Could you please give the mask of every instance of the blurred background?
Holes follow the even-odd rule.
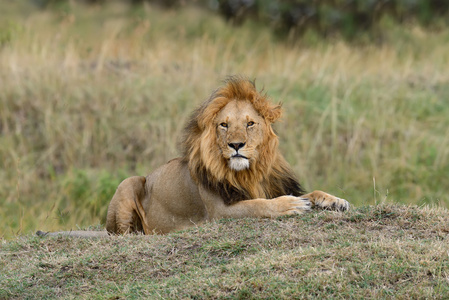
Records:
[[[148,174],[158,166],[179,155],[177,144],[181,130],[190,112],[210,95],[227,75],[240,74],[256,79],[256,85],[284,107],[284,120],[275,125],[282,151],[307,190],[321,189],[347,199],[355,206],[371,205],[385,202],[449,207],[449,3],[444,0],[339,0],[328,1],[204,0],[153,0],[85,0],[0,0],[0,239],[41,230],[64,230],[104,225],[108,204],[118,184],[127,176]]]

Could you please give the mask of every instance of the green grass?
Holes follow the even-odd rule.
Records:
[[[446,209],[398,205],[366,206],[343,213],[324,211],[314,211],[306,215],[272,220],[263,219],[224,220],[164,236],[121,236],[92,239],[61,237],[40,238],[30,235],[2,242],[0,250],[0,298],[30,298],[129,299],[139,298],[160,299],[294,299],[445,299],[449,291],[449,215]]]
[[[284,121],[276,125],[282,151],[307,190],[321,189],[347,199],[355,206],[383,203],[434,204],[449,208],[449,197],[447,193],[449,164],[449,103],[448,51],[449,31],[428,32],[412,24],[404,28],[385,25],[382,44],[346,43],[337,39],[327,40],[306,37],[294,45],[279,40],[267,27],[255,23],[236,28],[228,25],[218,17],[194,8],[186,8],[179,11],[165,11],[148,6],[138,9],[114,2],[103,7],[72,4],[56,10],[38,11],[25,1],[1,2],[0,10],[6,12],[0,21],[0,191],[0,239],[36,231],[71,229],[104,223],[107,204],[119,182],[128,176],[147,174],[179,153],[177,147],[179,134],[189,113],[215,89],[228,74],[244,74],[256,80],[275,101],[282,101],[284,108]]]

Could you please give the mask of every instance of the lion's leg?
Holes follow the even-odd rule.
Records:
[[[321,208],[330,209],[341,211],[348,210],[350,206],[349,202],[347,200],[339,198],[330,194],[326,193],[322,191],[316,191],[309,193],[302,196],[300,197],[308,199],[314,206],[317,206]]]
[[[222,198],[218,195],[200,186],[199,189],[200,195],[207,211],[207,219],[210,220],[225,218],[267,217],[268,218],[274,218],[282,216],[298,214],[302,214],[311,210],[311,202],[306,198],[287,195],[278,197],[271,199],[266,199],[260,198],[241,201],[230,205],[225,204]]]
[[[145,194],[145,184],[146,180],[145,177],[140,176],[136,176],[125,179],[118,187],[109,205],[107,215],[106,228],[109,233],[116,234],[123,234],[139,232],[149,233],[145,221],[145,213],[142,207],[141,202]]]
[[[252,199],[238,202],[232,205],[228,206],[229,212],[233,212],[235,216],[240,217],[239,214],[243,213],[242,217],[265,217],[274,218],[282,216],[301,214],[308,212],[311,208],[311,203],[306,198],[287,195],[269,199]]]

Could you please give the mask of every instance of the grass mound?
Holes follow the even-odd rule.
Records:
[[[341,298],[345,299],[414,298],[445,298],[449,292],[449,212],[441,208],[392,205],[378,205],[358,208],[345,213],[326,211],[315,211],[302,216],[274,219],[262,219],[222,220],[192,229],[163,236],[125,236],[91,239],[60,237],[41,238],[30,235],[2,242],[0,252],[0,298],[30,298],[59,297],[127,299],[132,298],[174,298],[179,299],[272,298]]]

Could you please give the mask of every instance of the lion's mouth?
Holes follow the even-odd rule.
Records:
[[[237,171],[241,171],[249,168],[249,159],[246,157],[240,154],[236,154],[232,156],[229,161],[229,167],[234,170]]]

